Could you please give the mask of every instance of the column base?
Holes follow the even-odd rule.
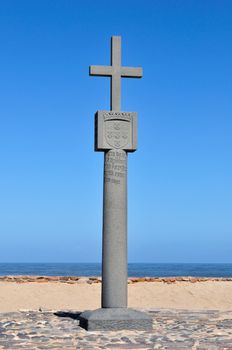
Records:
[[[89,331],[104,330],[104,331],[125,330],[151,330],[153,321],[151,316],[143,312],[128,308],[103,308],[91,311],[86,311],[80,314],[79,318],[80,320],[79,326]]]

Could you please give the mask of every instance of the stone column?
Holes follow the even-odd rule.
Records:
[[[152,330],[152,318],[147,314],[134,309],[127,308],[127,152],[135,152],[137,143],[137,115],[133,112],[103,111],[98,111],[95,116],[95,151],[104,151],[104,186],[103,209],[103,234],[102,279],[102,308],[92,311],[85,311],[79,316],[80,326],[88,330],[121,330],[125,329]]]
[[[102,280],[102,308],[127,308],[127,151],[112,149],[104,153],[104,183],[103,206],[103,235]]]
[[[121,37],[113,35],[111,49],[111,66],[90,66],[90,75],[99,76],[106,76],[111,78],[111,111],[98,111],[95,115],[95,151],[104,152],[104,187],[103,210],[103,235],[102,268],[102,308],[97,310],[84,312],[79,316],[80,326],[88,330],[112,330],[127,329],[152,330],[152,318],[148,315],[142,312],[127,308],[127,152],[134,152],[137,148],[137,113],[133,112],[124,112],[120,111],[121,91],[121,78],[142,78],[142,68],[138,67],[126,67],[121,65]]]

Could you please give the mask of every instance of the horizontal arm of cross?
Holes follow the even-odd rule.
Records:
[[[133,68],[135,67],[121,67],[121,75],[122,77],[141,78],[143,75],[143,69],[139,67]]]
[[[90,66],[89,69],[89,74],[92,76],[112,76],[112,66]]]

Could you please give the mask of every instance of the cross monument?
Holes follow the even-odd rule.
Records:
[[[95,115],[95,151],[104,151],[104,157],[103,222],[102,265],[102,295],[101,304],[102,308],[92,311],[86,311],[80,315],[80,326],[88,330],[112,329],[151,329],[152,325],[152,320],[148,315],[139,311],[127,308],[127,281],[128,277],[127,266],[127,153],[136,151],[137,144],[137,113],[120,111],[121,107],[121,78],[142,78],[142,68],[127,67],[121,66],[121,36],[113,36],[111,39],[111,66],[90,66],[90,75],[97,76],[105,76],[111,78],[111,111],[98,111]]]

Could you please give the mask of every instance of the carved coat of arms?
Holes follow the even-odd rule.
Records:
[[[108,144],[114,148],[119,148],[119,149],[124,147],[128,144],[129,140],[130,124],[128,121],[114,120],[109,120],[105,122],[105,137]]]

